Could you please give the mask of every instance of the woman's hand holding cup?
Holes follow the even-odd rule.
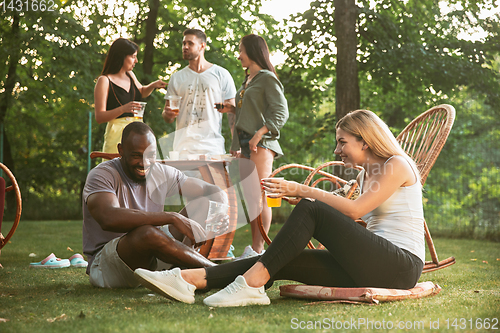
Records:
[[[262,188],[266,191],[266,196],[280,198],[285,196],[290,197],[300,197],[299,192],[300,184],[293,181],[287,181],[282,178],[263,178],[261,181]]]
[[[128,113],[133,113],[134,115],[138,112],[137,111],[142,109],[142,105],[138,102],[136,101],[132,101],[123,105],[122,104],[121,110],[122,110],[121,114]]]

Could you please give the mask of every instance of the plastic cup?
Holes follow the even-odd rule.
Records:
[[[177,96],[171,95],[173,96],[168,96],[167,98],[169,101],[169,106],[172,111],[176,113],[180,112],[179,111],[181,101],[182,97],[181,96]]]
[[[136,109],[136,114],[134,115],[134,119],[142,120],[143,118],[144,113],[147,102],[135,101],[133,102],[141,104],[141,109],[137,110]]]
[[[219,220],[211,220],[218,215],[227,215],[229,207],[229,206],[223,203],[218,202],[209,200],[209,208],[207,216],[207,219],[205,227],[206,231],[216,232],[223,222]]]
[[[268,193],[266,190],[266,198],[267,206],[271,208],[277,207],[281,207],[282,198],[280,197],[272,197],[268,195],[272,195],[272,193]]]
[[[224,100],[223,96],[224,92],[222,90],[219,95],[215,97],[215,108],[219,111],[221,111],[224,107]]]
[[[265,191],[266,202],[268,207],[272,208],[277,207],[281,207],[282,199],[281,197],[276,197],[275,198],[276,194],[271,192]],[[285,179],[282,177],[275,177],[273,178],[266,178],[269,179]]]
[[[177,151],[170,151],[169,154],[169,158],[172,160],[179,160],[179,152]]]

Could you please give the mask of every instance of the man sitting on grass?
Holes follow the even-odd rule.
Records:
[[[198,179],[187,177],[177,169],[155,162],[156,150],[156,140],[151,128],[142,122],[133,122],[125,127],[118,150],[121,157],[101,163],[90,172],[87,178],[83,193],[83,250],[89,261],[87,272],[92,285],[105,288],[128,287],[135,287],[139,285],[133,274],[136,268],[157,269],[166,263],[175,266],[195,268],[207,267],[215,265],[192,248],[204,243],[206,238],[205,231],[200,222],[204,225],[207,214],[209,200],[227,203],[227,195],[217,187]],[[179,193],[191,202],[180,213],[164,211],[165,198]]]

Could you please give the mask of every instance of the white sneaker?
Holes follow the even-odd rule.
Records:
[[[139,268],[134,271],[134,275],[136,276],[143,286],[164,296],[170,299],[192,304],[195,302],[194,292],[197,288],[195,286],[186,282],[182,277],[180,268],[176,268],[164,271],[151,271]]]
[[[265,291],[263,286],[259,288],[249,287],[245,279],[241,274],[235,280],[225,288],[214,294],[204,299],[203,304],[214,307],[230,307],[251,305],[255,304],[260,305],[270,305],[270,300]]]
[[[246,247],[245,248],[243,254],[235,259],[236,260],[244,259],[261,255],[265,253],[265,250],[262,250],[262,252],[260,254],[253,250],[253,249],[250,244]]]

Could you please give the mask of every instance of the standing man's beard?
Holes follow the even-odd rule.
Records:
[[[200,54],[186,53],[183,52],[183,59],[186,60],[192,60],[196,58]]]

